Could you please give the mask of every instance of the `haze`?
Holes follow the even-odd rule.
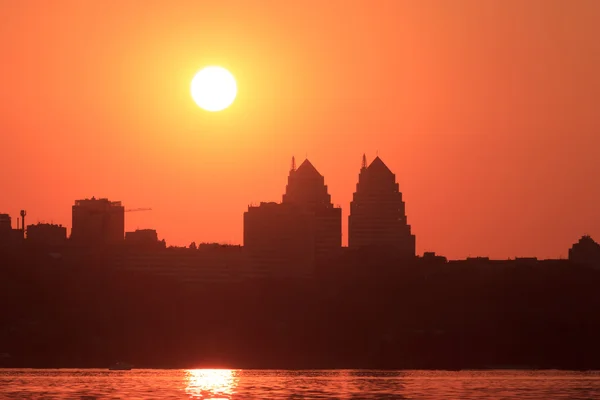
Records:
[[[417,238],[417,253],[430,250],[452,258],[478,255],[504,258],[517,256],[560,257],[584,233],[600,238],[600,134],[598,103],[600,96],[600,2],[594,0],[434,1],[317,2],[131,1],[123,2],[38,1],[4,2],[0,5],[2,62],[0,66],[0,175],[2,182],[0,210],[16,216],[21,208],[28,211],[28,222],[45,221],[70,225],[73,200],[93,196],[123,201],[127,208],[152,207],[154,211],[126,214],[126,230],[152,227],[171,245],[188,245],[191,241],[242,243],[242,216],[249,203],[281,200],[292,155],[301,162],[306,155],[325,178],[334,203],[342,206],[346,244],[347,214],[364,152],[371,161],[377,153],[396,174],[407,205],[408,220]],[[230,109],[212,114],[197,108],[188,91],[193,74],[204,65],[220,65],[231,71],[238,81],[238,97]]]

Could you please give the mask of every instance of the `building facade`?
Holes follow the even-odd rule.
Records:
[[[124,214],[125,210],[120,201],[110,201],[106,198],[100,199],[91,198],[93,199],[76,200],[72,208],[72,227],[70,239],[73,243],[84,245],[115,244],[124,242]]]
[[[364,155],[356,191],[351,202],[348,227],[349,235],[348,247],[352,249],[367,248],[386,248],[403,257],[416,257],[416,242],[415,237],[411,232],[411,227],[407,222],[404,202],[395,175],[378,156],[367,166],[366,159]]]

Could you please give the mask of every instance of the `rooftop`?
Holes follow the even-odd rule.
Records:
[[[305,159],[303,163],[300,165],[296,171],[296,175],[298,175],[308,177],[312,176],[317,177],[321,177],[321,175],[308,159]]]
[[[392,171],[391,171],[381,159],[381,158],[377,156],[371,163],[368,167],[368,171],[378,173],[382,173],[389,174],[393,175]]]

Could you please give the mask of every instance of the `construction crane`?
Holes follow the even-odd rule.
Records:
[[[91,214],[104,214],[108,212],[112,213],[116,213],[120,212],[119,208],[111,208],[107,210],[105,209],[97,210],[93,210],[87,211]],[[133,208],[131,209],[126,209],[122,211],[127,212],[131,212],[146,211],[150,211],[153,209],[151,208]]]

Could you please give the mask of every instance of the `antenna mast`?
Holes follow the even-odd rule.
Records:
[[[22,226],[21,227],[23,238],[25,237],[25,232],[26,228],[25,221],[26,212],[25,210],[21,210],[20,213]]]

